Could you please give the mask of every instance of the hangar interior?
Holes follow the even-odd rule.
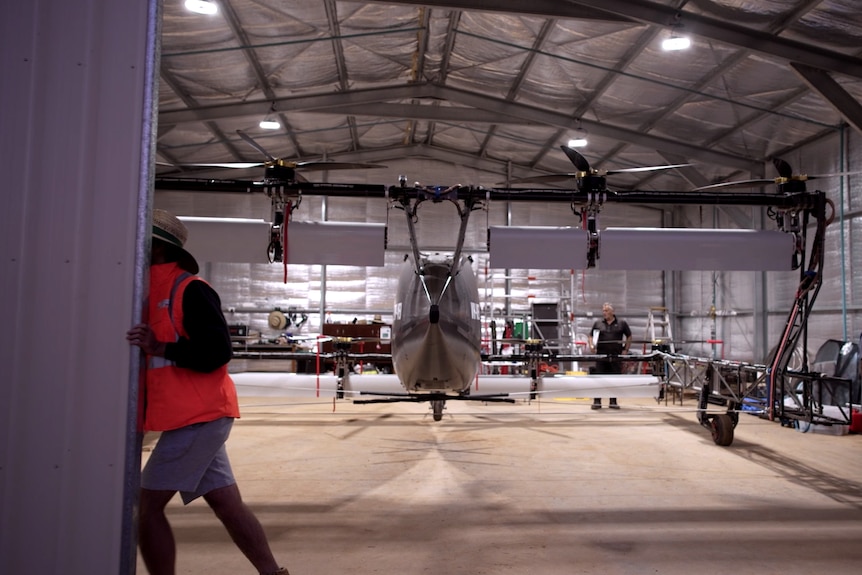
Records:
[[[274,158],[300,162],[364,162],[385,168],[297,171],[310,182],[396,184],[402,175],[410,183],[445,186],[572,188],[574,168],[558,146],[583,135],[589,143],[579,150],[594,169],[609,170],[608,190],[685,191],[717,183],[763,178],[747,191],[776,194],[774,157],[790,163],[795,177],[836,174],[807,182],[808,190],[823,190],[834,204],[833,222],[827,229],[823,285],[808,322],[809,360],[826,340],[854,341],[861,328],[856,290],[858,257],[852,241],[859,223],[858,187],[860,109],[859,14],[848,1],[722,1],[521,3],[443,2],[224,2],[215,16],[191,13],[179,2],[163,3],[155,205],[182,215],[273,219],[270,197],[185,185],[173,191],[174,179],[261,180],[263,167],[223,169],[221,163],[261,163],[265,158],[237,132],[246,133]],[[691,271],[582,268],[561,261],[560,269],[489,269],[487,226],[582,226],[581,218],[564,203],[491,201],[486,211],[473,216],[465,245],[478,276],[485,324],[506,319],[529,325],[534,303],[556,303],[571,347],[576,349],[606,300],[630,323],[638,343],[648,339],[649,308],[667,308],[678,349],[696,356],[764,363],[784,327],[800,277],[799,269],[777,272],[718,270]],[[386,267],[290,265],[287,283],[280,265],[217,262],[204,265],[204,274],[220,290],[229,322],[244,325],[266,342],[286,331],[268,326],[268,313],[278,309],[309,317],[294,334],[318,334],[322,321],[347,322],[391,315],[398,262],[409,249],[403,217],[383,198],[306,197],[293,216],[298,221],[378,222],[387,224]],[[599,229],[614,227],[746,229],[775,229],[767,207],[692,205],[604,204],[597,218]],[[451,251],[459,225],[450,205],[425,205],[419,213],[420,248]],[[687,50],[663,51],[662,40],[689,35],[692,43]],[[637,172],[613,170],[686,163],[677,169]],[[276,121],[276,130],[261,129],[260,120]]]
[[[142,454],[136,424],[141,359],[121,335],[141,316],[150,208],[162,207],[184,216],[271,219],[273,205],[264,194],[181,190],[177,179],[257,181],[262,168],[225,169],[187,164],[259,163],[264,157],[235,131],[240,129],[276,158],[299,162],[368,162],[387,168],[300,172],[310,182],[396,184],[400,176],[430,185],[519,186],[516,180],[552,176],[536,186],[571,187],[573,167],[558,148],[577,135],[589,140],[581,154],[599,171],[687,163],[672,170],[607,174],[609,191],[681,192],[730,180],[767,179],[754,193],[775,194],[774,157],[790,163],[796,176],[833,174],[804,183],[827,194],[836,210],[826,232],[822,288],[809,317],[810,354],[829,339],[854,342],[860,330],[859,194],[862,15],[855,0],[504,0],[370,1],[219,0],[217,15],[190,14],[179,0],[44,0],[0,4],[0,59],[7,82],[0,83],[0,154],[8,180],[0,229],[2,316],[9,319],[0,354],[7,375],[0,384],[0,573],[144,573],[136,547],[135,507]],[[717,448],[697,423],[691,405],[661,408],[650,398],[594,413],[582,402],[452,406],[444,422],[432,422],[412,405],[365,406],[246,397],[228,449],[245,499],[264,524],[275,553],[294,573],[610,574],[715,572],[756,573],[857,573],[862,556],[862,473],[858,435],[803,434],[758,418],[745,418],[733,447]],[[650,307],[667,307],[689,352],[760,362],[779,336],[800,281],[799,272],[613,270],[562,266],[557,270],[486,270],[486,225],[580,226],[567,203],[494,203],[472,220],[468,238],[488,316],[530,314],[530,302],[569,304],[575,336],[609,300],[640,336]],[[290,266],[287,284],[278,264],[203,262],[203,274],[221,294],[228,320],[274,338],[267,316],[276,308],[309,312],[303,331],[316,332],[329,309],[341,321],[388,319],[395,274],[390,267]],[[769,209],[729,205],[654,206],[608,202],[600,212],[600,227],[645,226],[708,229],[768,229]],[[252,570],[202,501],[185,508],[175,500],[168,511],[179,546],[178,573],[240,573]],[[305,196],[296,220],[389,223],[388,263],[398,263],[405,248],[404,220],[387,213],[385,200]],[[455,231],[450,206],[430,204],[420,210],[422,249],[449,249]],[[662,39],[690,34],[690,49],[665,53]],[[155,90],[157,118],[148,117],[149,89]],[[258,122],[276,119],[280,129],[264,132]]]

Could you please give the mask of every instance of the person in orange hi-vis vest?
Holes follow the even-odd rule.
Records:
[[[240,416],[235,385],[228,374],[227,365],[232,356],[232,344],[218,295],[209,284],[195,275],[200,270],[194,257],[184,249],[189,231],[177,217],[167,211],[155,209],[153,215],[150,284],[146,323],[140,323],[128,331],[126,339],[146,354],[147,367],[144,385],[144,430],[162,432],[142,472],[139,511],[139,548],[150,575],[173,575],[175,571],[176,544],[164,509],[178,491],[185,505],[201,496],[213,510],[241,551],[261,574],[287,574],[288,570],[276,562],[261,524],[242,499],[224,447],[234,420]]]

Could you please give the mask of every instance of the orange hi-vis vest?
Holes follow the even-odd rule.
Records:
[[[228,373],[226,364],[209,373],[179,367],[164,357],[148,356],[144,419],[144,430],[161,431],[175,429],[196,423],[211,421],[224,417],[239,418],[239,408],[235,386]],[[183,326],[183,311],[182,300],[185,287],[193,280],[203,280],[184,271],[175,263],[152,265],[151,271],[148,313],[148,323],[159,341],[174,342],[181,337],[189,337]]]

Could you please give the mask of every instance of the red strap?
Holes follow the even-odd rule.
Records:
[[[293,204],[287,201],[287,204],[284,208],[284,223],[281,227],[281,240],[282,252],[281,261],[284,268],[284,283],[287,283],[287,254],[288,250],[287,241],[287,224],[290,220],[290,216],[293,211]]]
[[[283,281],[286,285],[287,281],[288,235],[288,224],[293,205],[289,202],[285,206],[283,215],[282,238],[283,253],[282,257],[283,265]]]

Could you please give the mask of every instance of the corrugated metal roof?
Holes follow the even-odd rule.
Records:
[[[261,155],[237,135],[243,129],[275,157],[296,160],[402,162],[406,158],[431,158],[457,167],[439,178],[482,172],[482,181],[461,184],[492,185],[513,178],[573,170],[559,149],[580,125],[588,134],[589,146],[581,151],[594,167],[609,169],[692,161],[693,169],[646,174],[619,174],[608,182],[617,188],[678,189],[752,175],[768,160],[831,133],[846,120],[858,129],[862,122],[858,102],[862,93],[862,14],[853,0],[681,0],[650,2],[625,0],[499,1],[374,2],[221,0],[219,13],[209,17],[188,12],[178,0],[164,4],[158,150],[161,174],[183,175],[192,172],[184,163],[262,161]],[[692,48],[678,52],[663,52],[659,42],[673,33],[691,34]],[[210,176],[259,178],[258,171],[207,171]],[[267,115],[281,122],[282,129],[271,133],[257,125]],[[376,171],[364,180],[395,184],[392,173]]]

